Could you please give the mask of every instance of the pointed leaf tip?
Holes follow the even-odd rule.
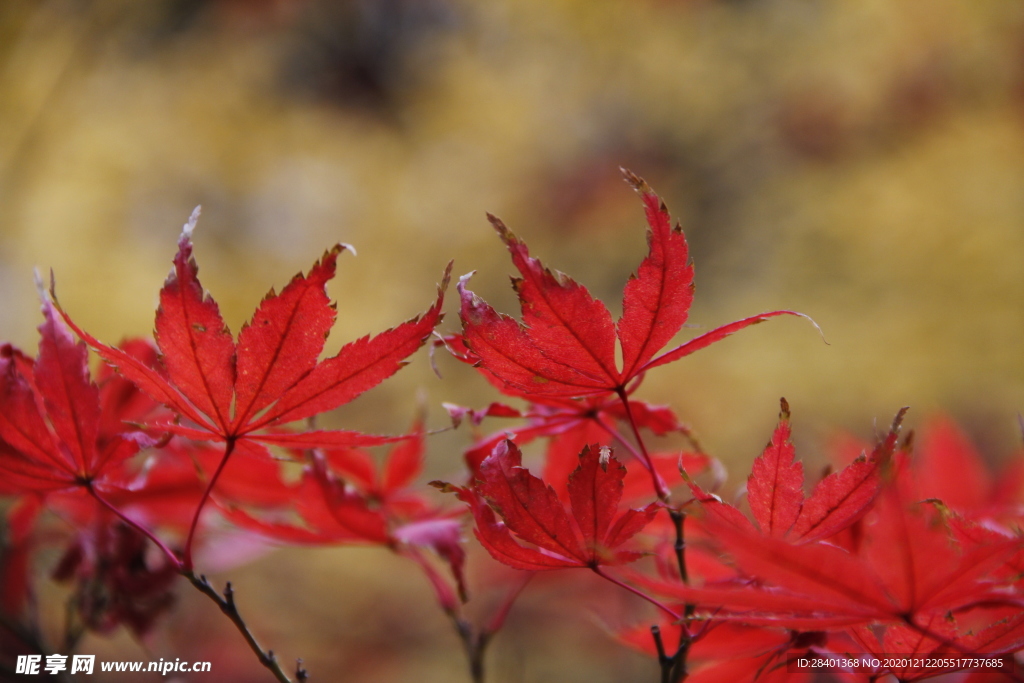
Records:
[[[454,259],[448,262],[444,271],[441,283],[439,284],[438,289],[439,294],[443,294],[447,289],[450,283],[454,263]]]
[[[510,231],[501,219],[492,214],[487,213],[487,219],[498,233],[502,240],[508,245],[519,242],[518,238]]]
[[[780,420],[789,421],[791,416],[790,407],[787,400],[783,396],[780,400]]]
[[[899,432],[903,421],[907,412],[909,411],[910,407],[908,406],[903,406],[897,413],[890,428],[890,432],[894,434]]]
[[[451,493],[459,491],[461,488],[442,480],[435,480],[428,482],[428,485],[444,493]]]
[[[693,482],[693,480],[690,475],[686,472],[683,461],[683,453],[680,453],[677,462],[677,468],[680,475],[684,483],[688,483],[689,484]]]
[[[192,235],[197,223],[199,217],[201,213],[201,205],[197,205],[192,212],[188,221],[183,227],[182,238],[191,240]]]
[[[653,190],[644,179],[635,174],[630,170],[620,166],[619,170],[623,175],[626,182],[637,192],[641,194],[654,194]]]

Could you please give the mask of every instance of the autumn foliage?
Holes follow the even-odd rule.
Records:
[[[917,440],[903,434],[904,409],[875,443],[843,444],[824,477],[809,477],[793,447],[790,408],[783,398],[778,424],[746,480],[745,496],[724,500],[717,466],[672,409],[635,398],[645,375],[772,317],[805,315],[785,310],[756,314],[676,344],[693,300],[693,271],[684,234],[646,182],[626,172],[646,211],[648,252],[625,286],[619,320],[579,282],[548,268],[496,217],[489,220],[511,255],[521,318],[500,313],[469,289],[470,273],[458,281],[460,331],[438,331],[451,265],[423,313],[384,332],[349,342],[333,357],[320,358],[337,313],[325,290],[347,245],[336,245],[279,291],[271,290],[235,337],[199,278],[191,240],[198,213],[185,226],[156,310],[154,341],[132,340],[114,347],[94,337],[57,303],[55,287],[43,293],[39,349],[35,358],[6,343],[0,349],[0,492],[9,498],[3,570],[4,658],[45,649],[26,624],[35,582],[28,560],[45,545],[63,548],[52,578],[70,585],[82,627],[107,634],[123,626],[138,636],[150,632],[170,609],[182,577],[215,602],[277,681],[304,680],[318,673],[284,666],[256,641],[260,626],[243,620],[230,587],[220,592],[199,573],[203,548],[217,542],[214,527],[294,545],[375,544],[418,565],[466,647],[470,679],[483,681],[485,649],[535,572],[588,571],[637,597],[636,621],[615,625],[617,640],[655,655],[650,679],[663,681],[916,680],[960,670],[973,682],[1018,679],[1011,665],[981,670],[969,660],[985,655],[1009,657],[1024,648],[1024,466],[993,475],[954,425],[943,419],[927,424]],[[454,426],[474,431],[465,453],[466,472],[428,486],[418,480],[430,441],[424,418],[396,418],[391,436],[314,427],[312,418],[350,402],[394,374],[426,343],[472,366],[515,405],[495,402],[481,409],[445,404]],[[505,597],[482,622],[467,616],[466,558],[487,563],[486,555],[520,573],[500,587]],[[797,658],[859,655],[859,664],[819,671],[794,664]],[[536,441],[544,446],[538,474],[525,467],[523,448]],[[685,449],[648,446],[673,433],[691,445]],[[55,535],[45,513],[55,513],[64,524]],[[104,363],[91,373],[87,347]],[[471,536],[486,552],[467,556]],[[382,466],[366,448],[386,448]],[[489,434],[479,428],[509,419]],[[287,477],[284,462],[302,471]]]

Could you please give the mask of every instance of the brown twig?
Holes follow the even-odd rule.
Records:
[[[231,583],[227,583],[223,595],[214,589],[204,574],[198,576],[190,569],[181,572],[200,592],[206,595],[217,604],[220,609],[232,622],[243,636],[251,649],[257,656],[261,664],[271,672],[280,683],[293,683],[292,679],[287,675],[271,650],[264,651],[248,627],[238,611],[234,598],[234,593]],[[308,680],[308,673],[301,665],[301,659],[296,666],[296,679],[300,682]]]
[[[485,679],[484,661],[486,649],[493,634],[485,630],[476,631],[470,622],[452,613],[451,615],[455,628],[461,640],[469,662],[471,680],[475,683],[484,683]]]
[[[476,628],[473,623],[463,617],[460,606],[454,603],[449,607],[445,605],[444,610],[451,620],[461,641],[468,660],[471,679],[473,683],[485,683],[485,657],[487,648],[495,634],[502,628],[513,604],[534,575],[534,572],[524,572],[525,576],[504,598],[496,611],[483,626]]]
[[[684,614],[681,626],[680,636],[676,651],[670,658],[660,659],[663,677],[671,683],[677,683],[684,680],[688,676],[687,665],[688,654],[693,640],[689,628],[689,623],[696,609],[692,603],[687,603],[684,607]],[[685,584],[689,584],[689,579],[685,556],[686,545],[685,540],[684,529],[686,514],[680,510],[670,509],[669,513],[675,529],[676,537],[674,548],[681,580]]]
[[[257,641],[238,611],[234,599],[234,592],[229,581],[222,595],[213,588],[204,575],[196,575],[191,565],[191,543],[203,505],[208,500],[210,493],[233,450],[234,442],[229,442],[219,466],[207,487],[193,519],[184,555],[185,561],[180,560],[175,553],[150,531],[124,514],[101,495],[91,485],[87,485],[88,492],[103,506],[112,512],[131,527],[140,532],[160,548],[167,559],[174,564],[179,573],[190,581],[197,589],[215,602],[224,614],[228,616],[242,635],[263,666],[272,672],[280,683],[293,683],[277,661],[272,650],[264,651]],[[299,661],[296,668],[296,680],[300,682],[308,681],[308,674]]]

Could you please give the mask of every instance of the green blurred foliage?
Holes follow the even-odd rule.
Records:
[[[32,349],[38,316],[30,269],[54,269],[61,301],[82,325],[105,340],[149,333],[156,296],[182,224],[196,203],[204,207],[196,242],[203,279],[236,331],[270,285],[279,287],[337,240],[355,244],[331,290],[340,307],[332,345],[385,328],[425,308],[446,261],[456,259],[456,274],[477,270],[473,288],[506,311],[514,312],[507,257],[483,216],[497,213],[551,266],[570,273],[617,309],[622,285],[644,252],[642,213],[616,167],[627,166],[653,184],[686,229],[698,273],[692,323],[705,330],[746,315],[782,307],[808,312],[822,327],[831,345],[798,320],[773,320],[648,378],[642,397],[674,405],[739,482],[770,432],[781,394],[793,405],[798,450],[820,465],[828,438],[842,428],[867,437],[902,405],[912,405],[911,425],[935,409],[951,412],[994,460],[1007,455],[1019,440],[1014,418],[1024,402],[1024,5],[998,0],[645,0],[641,1],[511,0],[6,0],[0,7],[0,325],[3,337]],[[414,569],[380,551],[285,551],[233,574],[257,630],[285,657],[304,656],[317,681],[341,671],[351,681],[458,680],[463,670],[457,643]],[[610,645],[590,614],[559,598],[567,584],[542,582],[528,591],[492,654],[493,681],[652,679],[654,664]],[[368,431],[398,432],[423,400],[436,428],[444,425],[441,400],[481,406],[495,396],[472,372],[440,357],[441,383],[423,358],[337,416],[335,421]],[[237,680],[262,680],[237,638],[200,600],[188,594],[157,652],[183,657],[210,645],[239,654]],[[433,439],[428,474],[454,476],[468,435],[456,431]],[[123,639],[87,642],[83,650],[140,651]],[[601,593],[596,612],[622,598]],[[455,305],[442,329],[456,331]],[[202,643],[188,637],[201,621]]]

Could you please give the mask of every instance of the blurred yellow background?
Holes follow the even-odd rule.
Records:
[[[32,350],[39,316],[31,268],[54,269],[61,301],[83,327],[105,340],[150,333],[156,298],[183,222],[197,203],[204,206],[195,241],[202,277],[236,332],[269,287],[279,287],[337,240],[355,244],[359,256],[345,255],[331,289],[340,313],[330,346],[393,325],[426,307],[447,260],[455,258],[455,274],[478,270],[472,288],[504,311],[517,312],[507,278],[512,266],[483,214],[500,215],[549,266],[571,273],[618,312],[622,285],[645,252],[641,204],[618,174],[621,165],[646,178],[685,226],[696,266],[697,290],[689,335],[761,311],[785,307],[810,314],[823,327],[829,346],[803,321],[775,319],[649,377],[640,396],[674,406],[739,483],[770,433],[781,395],[792,404],[798,451],[817,466],[836,429],[868,437],[907,404],[911,427],[936,410],[951,412],[994,462],[1007,457],[1020,442],[1015,416],[1024,404],[1024,4],[999,0],[543,0],[4,0],[0,16],[0,336]],[[413,566],[376,549],[284,550],[230,573],[255,631],[287,661],[302,655],[316,681],[468,681],[458,643]],[[655,680],[655,664],[609,643],[599,624],[623,597],[576,577],[532,585],[493,646],[492,681]],[[399,432],[424,399],[434,428],[446,425],[441,401],[483,406],[496,396],[472,371],[439,357],[445,381],[436,380],[423,353],[399,375],[339,413],[337,423],[363,431]],[[210,603],[184,589],[173,622],[147,645],[157,657],[212,658],[219,682],[268,679]],[[468,435],[460,431],[432,439],[427,474],[456,477]],[[81,651],[138,653],[142,646],[122,637],[86,640]],[[604,596],[586,609],[575,608],[570,591]],[[442,331],[458,330],[453,296]]]

